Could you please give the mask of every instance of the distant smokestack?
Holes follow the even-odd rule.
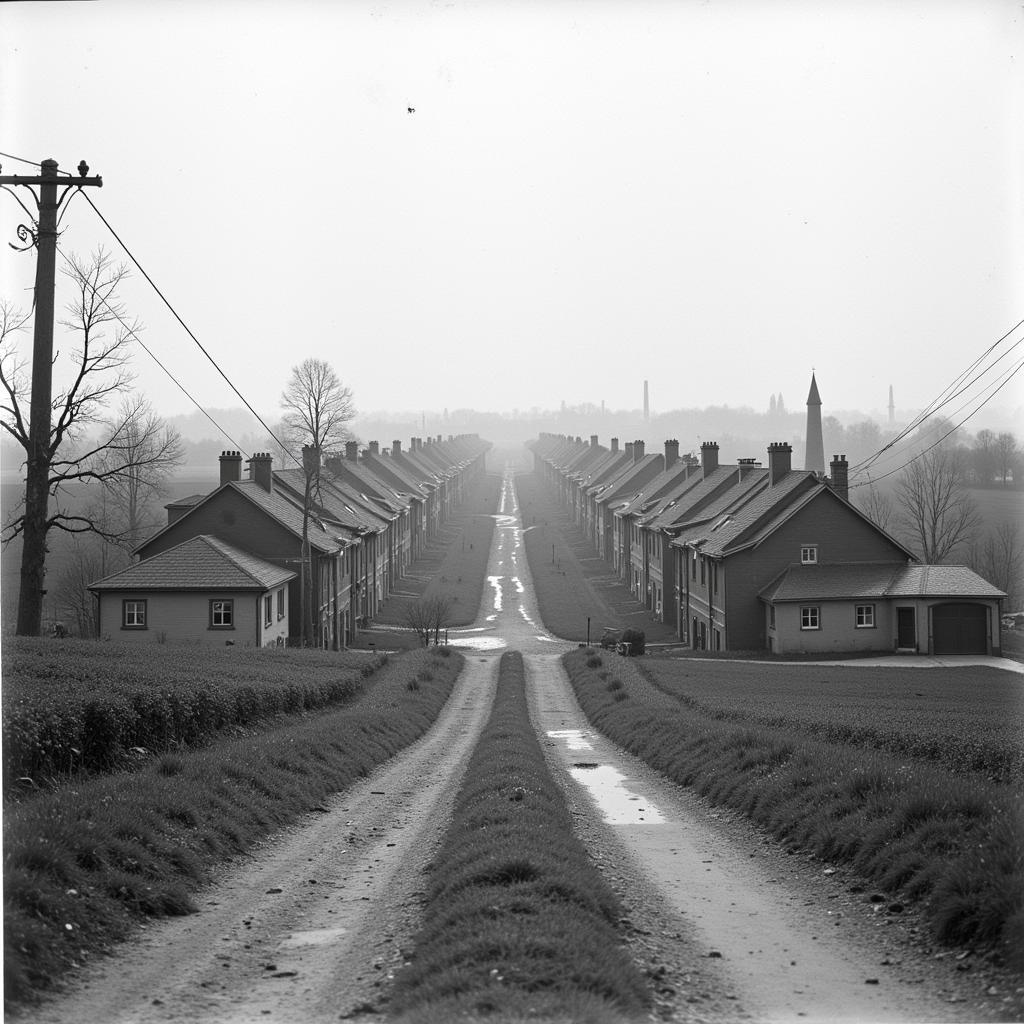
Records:
[[[645,422],[649,420],[649,388],[648,381],[644,379],[643,388],[643,413]]]
[[[890,426],[894,425],[895,421],[895,412],[893,388],[890,384],[889,389],[888,416],[888,421]]]

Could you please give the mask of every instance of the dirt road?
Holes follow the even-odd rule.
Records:
[[[280,837],[204,893],[198,915],[152,926],[137,943],[89,973],[73,991],[30,1015],[44,1024],[190,1021],[223,1024],[265,1020],[303,1024],[353,1017],[363,1021],[384,1020],[386,977],[404,960],[415,925],[425,868],[471,750],[493,700],[499,652],[507,648],[523,651],[528,667],[532,714],[589,848],[627,906],[631,946],[659,988],[655,1019],[687,1021],[778,1020],[983,1020],[978,986],[956,970],[952,958],[936,960],[924,951],[909,919],[880,916],[848,892],[841,873],[789,856],[742,823],[716,812],[660,778],[593,732],[580,712],[557,659],[567,646],[545,633],[536,614],[512,479],[507,477],[497,518],[486,601],[475,627],[453,632],[451,639],[468,657],[452,701],[426,737],[359,785],[337,797],[324,813]]]

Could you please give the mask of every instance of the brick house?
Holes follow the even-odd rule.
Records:
[[[283,646],[289,634],[288,586],[297,574],[244,551],[216,537],[200,534],[92,584],[89,589],[98,599],[98,635],[114,637],[120,641],[186,643],[207,646]]]

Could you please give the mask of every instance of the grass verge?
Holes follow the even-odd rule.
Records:
[[[449,626],[467,625],[473,622],[479,609],[485,583],[487,565],[495,523],[495,515],[502,484],[501,476],[485,474],[473,483],[465,501],[433,538],[426,544],[422,556],[410,565],[404,577],[397,581],[393,592],[380,606],[373,622],[404,627],[406,609],[410,603],[420,599],[444,596],[454,599]]]
[[[347,708],[314,714],[241,739],[219,741],[195,752],[162,754],[138,772],[115,774],[67,785],[4,812],[5,999],[8,1005],[31,1000],[36,993],[58,984],[69,970],[109,948],[147,918],[190,913],[194,909],[191,894],[209,877],[212,869],[304,814],[317,809],[328,795],[339,792],[425,732],[449,697],[463,660],[445,648],[392,657],[370,692]]]
[[[776,726],[737,714],[735,706],[724,716],[679,700],[654,686],[635,662],[586,649],[569,653],[564,659],[576,696],[590,721],[604,734],[679,784],[690,786],[713,802],[737,809],[793,847],[850,867],[882,890],[918,901],[938,940],[946,944],[996,948],[1014,969],[1024,969],[1024,801],[1018,788],[904,754],[897,757],[873,746],[822,738],[787,720]],[[761,666],[733,665],[732,671],[756,672]],[[714,686],[707,685],[707,701],[714,701]]]
[[[145,645],[76,640],[9,638],[4,645],[3,712],[3,777],[6,796],[13,786],[25,796],[40,788],[51,788],[70,775],[103,772],[131,766],[150,754],[199,745],[234,727],[247,727],[267,719],[351,702],[364,692],[368,679],[386,659],[342,652]]]
[[[502,656],[496,703],[467,769],[451,823],[432,866],[423,923],[411,962],[396,975],[389,1010],[402,1021],[433,1022],[487,1018],[622,1022],[639,1016],[649,1001],[644,981],[625,949],[616,925],[622,910],[575,836],[561,790],[549,775],[527,708],[522,657],[515,651]]]
[[[597,553],[595,548],[535,473],[516,474],[515,482],[524,528],[524,544],[540,613],[545,626],[557,636],[576,641],[587,640],[587,620],[590,619],[590,639],[595,642],[605,627],[643,629],[648,644],[679,642],[672,625],[655,621],[654,614],[630,593],[625,583]]]

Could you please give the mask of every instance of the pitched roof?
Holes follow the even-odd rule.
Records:
[[[638,515],[651,511],[656,507],[658,499],[664,498],[676,487],[694,473],[687,474],[687,464],[679,461],[663,471],[615,511],[616,516],[629,516]]]
[[[703,553],[711,555],[722,555],[728,550],[756,543],[763,535],[772,531],[781,522],[781,518],[802,492],[816,487],[825,488],[824,484],[818,484],[815,473],[808,471],[791,471],[775,483],[763,488],[756,496],[737,510],[728,522],[721,525],[708,523],[686,535],[685,540],[689,543],[704,542]]]
[[[910,565],[888,562],[792,565],[760,592],[759,597],[768,602],[820,600],[908,598],[933,597],[998,598],[1007,596],[965,566],[931,565]]]
[[[212,535],[197,535],[172,548],[139,562],[90,585],[89,590],[229,591],[250,590],[262,591],[272,589],[294,578],[296,574],[247,552]]]

